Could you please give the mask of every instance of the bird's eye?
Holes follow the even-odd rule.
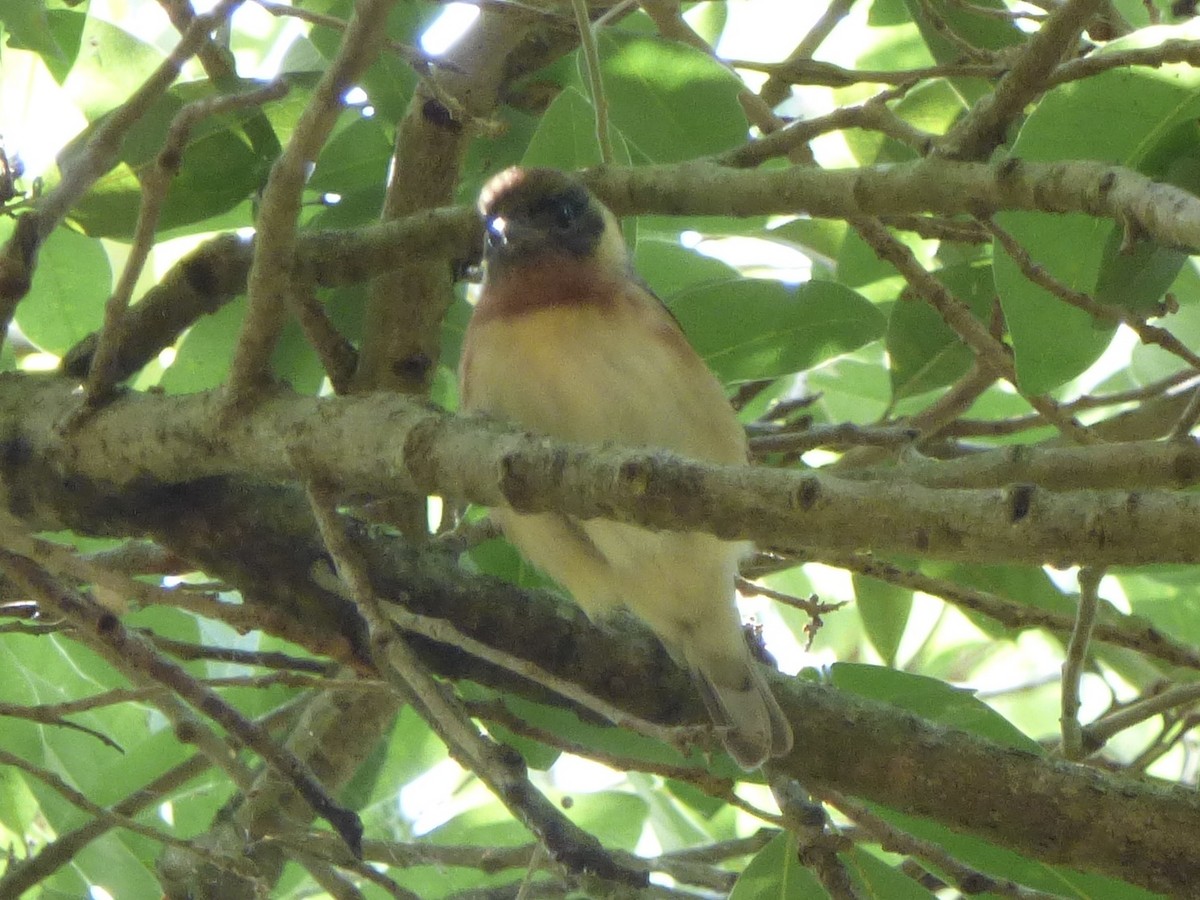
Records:
[[[553,220],[555,225],[560,229],[565,230],[571,227],[575,222],[579,211],[577,205],[566,199],[557,202],[553,209]]]
[[[485,224],[485,240],[489,249],[495,249],[503,246],[506,240],[505,235],[506,221],[503,217],[497,216],[487,217]]]

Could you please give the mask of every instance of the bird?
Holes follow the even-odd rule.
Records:
[[[744,432],[718,380],[689,343],[675,318],[635,271],[617,218],[576,176],[556,169],[512,167],[492,177],[481,191],[478,206],[484,229],[483,282],[464,336],[459,369],[460,409],[512,422],[532,432],[572,442],[665,450],[712,463],[746,464],[747,446]],[[749,649],[735,601],[737,566],[751,546],[698,532],[653,530],[599,518],[584,520],[556,512],[522,513],[498,506],[490,514],[524,557],[566,589],[591,620],[601,622],[624,609],[643,621],[690,674],[728,752],[746,772],[791,751],[793,732]]]

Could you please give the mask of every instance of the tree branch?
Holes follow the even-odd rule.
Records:
[[[562,444],[481,419],[459,417],[388,395],[347,398],[309,398],[278,392],[246,415],[225,425],[218,416],[220,397],[212,393],[176,397],[130,394],[65,433],[58,425],[79,407],[69,381],[12,375],[0,380],[0,426],[9,459],[36,455],[76,479],[119,485],[135,480],[173,484],[224,474],[284,482],[302,477],[291,461],[293,453],[308,461],[341,491],[434,493],[492,506],[506,504],[525,512],[556,510],[586,518],[601,516],[657,528],[707,531],[725,538],[747,538],[774,549],[865,550],[984,562],[1120,565],[1200,561],[1200,546],[1191,537],[1200,530],[1200,495],[1159,490],[1052,492],[1027,483],[992,489],[933,489],[895,479],[873,483],[847,480],[819,472],[707,465],[660,452]]]

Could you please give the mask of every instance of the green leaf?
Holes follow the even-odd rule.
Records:
[[[529,843],[529,831],[509,815],[504,808],[491,801],[491,796],[481,789],[466,797],[456,796],[454,806],[471,805],[448,821],[422,836],[422,840],[437,845],[473,845],[479,847],[514,847]],[[473,867],[439,866],[414,866],[393,870],[389,873],[404,887],[423,898],[441,898],[457,892],[503,884],[512,881],[512,871],[503,869],[488,875]]]
[[[727,281],[738,274],[731,267],[722,262],[685,247],[676,242],[661,238],[642,235],[638,242],[634,257],[636,269],[659,297],[668,297],[688,287],[706,282]]]
[[[935,79],[918,84],[892,107],[894,113],[902,120],[915,128],[934,134],[943,134],[951,128],[954,122],[966,109],[963,94],[954,88],[948,79]],[[919,155],[916,149],[891,137],[875,131],[863,129],[849,129],[844,132],[846,142],[858,162],[863,165],[892,163],[916,159]],[[895,62],[889,59],[883,64],[888,68],[895,67]]]
[[[862,287],[895,275],[895,269],[878,257],[855,230],[850,229],[846,233],[843,241],[834,260],[834,269],[838,282],[853,288]]]
[[[604,31],[599,37],[602,76],[612,124],[623,134],[636,158],[658,162],[675,162],[721,152],[747,141],[748,125],[737,98],[743,86],[739,79],[708,55],[683,44],[655,37]]]
[[[179,343],[174,361],[160,380],[159,386],[169,394],[182,394],[212,389],[222,383],[231,361],[239,326],[246,313],[245,297],[239,297],[211,315],[202,318],[187,331]]]
[[[325,370],[319,358],[297,322],[291,320],[286,325],[272,355],[272,370],[280,378],[291,386],[298,394],[315,394],[320,387],[325,376]]]
[[[836,662],[831,669],[832,683],[837,689],[893,705],[935,722],[973,734],[1003,745],[1041,755],[1043,751],[1037,742],[1028,737],[989,706],[976,698],[973,691],[956,688],[938,680],[883,667]]]
[[[1169,324],[1171,333],[1186,346],[1194,348],[1200,347],[1200,305],[1195,302],[1200,296],[1200,275],[1193,261],[1185,265],[1171,287],[1172,294],[1180,301],[1180,308],[1161,324]],[[1132,363],[1127,372],[1134,382],[1134,386],[1143,386],[1188,367],[1186,363],[1176,355],[1156,345],[1138,343],[1133,349]]]
[[[569,86],[563,90],[548,107],[532,136],[521,160],[522,165],[528,167],[550,167],[569,171],[597,165],[603,162],[596,130],[595,110],[586,96]],[[610,138],[615,156],[621,164],[629,164],[629,153],[620,134],[610,127]]]
[[[847,853],[840,855],[854,879],[864,891],[863,896],[891,900],[929,900],[935,896],[903,872],[861,847],[857,846]]]
[[[796,839],[791,831],[783,831],[754,856],[738,878],[728,900],[819,900],[829,897],[814,874],[800,864]]]
[[[1150,240],[1139,240],[1128,250],[1123,250],[1124,238],[1115,227],[1110,232],[1102,253],[1095,291],[1096,300],[1103,304],[1127,309],[1144,316],[1154,312],[1158,303],[1173,283],[1189,256],[1185,252],[1162,246]]]
[[[559,590],[556,584],[525,560],[510,543],[500,538],[496,538],[476,544],[459,561],[470,570],[495,576],[523,588],[555,591]]]
[[[996,287],[1012,343],[1018,383],[1024,393],[1046,394],[1087,369],[1109,345],[1116,327],[1098,321],[1086,312],[1057,299],[1051,293],[1026,279],[1014,261],[997,245],[994,264]],[[1032,250],[1034,262],[1072,291],[1089,292],[1094,288],[1111,224],[1082,215],[1048,216],[1044,214],[1018,212],[999,215],[998,222],[1023,246]]]
[[[357,775],[343,794],[349,804],[351,796],[367,795],[361,803],[352,803],[353,808],[362,809],[369,834],[373,823],[398,838],[409,837],[408,823],[399,821],[400,813],[396,802],[401,789],[447,756],[445,747],[420,715],[409,705],[404,705],[396,719],[390,733],[381,743],[372,762],[369,781],[360,780]]]
[[[187,226],[230,211],[255,193],[263,180],[270,161],[262,158],[252,149],[236,117],[206,117],[193,128],[183,152],[181,170],[171,182],[159,218],[160,231]],[[175,90],[161,97],[129,133],[121,151],[122,163],[98,179],[72,211],[72,218],[91,235],[128,239],[133,235],[143,190],[137,173],[157,164],[157,156],[164,146],[167,130],[183,108],[184,100]],[[95,123],[60,154],[60,168],[66,167],[97,129]]]
[[[703,791],[691,783],[674,779],[665,779],[665,785],[668,791],[677,799],[706,819],[710,819],[726,808],[725,802],[721,799]]]
[[[885,323],[881,312],[858,294],[834,282],[811,281],[796,288],[767,280],[741,279],[689,288],[669,298],[668,304],[695,348],[723,382],[780,376],[801,371],[882,337]]]
[[[572,794],[568,814],[571,820],[598,838],[605,846],[632,852],[640,839],[647,819],[648,805],[643,798],[626,792],[612,791],[599,791],[592,793]]]
[[[1052,866],[1032,860],[1017,853],[968,835],[957,833],[937,823],[872,804],[871,808],[899,829],[942,847],[954,858],[985,873],[1064,898],[1081,900],[1161,900],[1161,896],[1114,879]]]
[[[418,78],[412,67],[399,54],[386,47],[359,81],[381,121],[398,122],[404,117]],[[415,1],[394,4],[388,15],[386,30],[388,39],[402,45],[417,46],[420,35],[441,12],[442,5]],[[314,26],[309,33],[311,44],[328,60],[333,60],[341,46],[343,35],[342,30],[323,26]],[[354,3],[350,0],[305,0],[306,10],[346,21],[354,14]]]
[[[31,834],[39,815],[38,803],[25,781],[25,776],[16,769],[10,766],[0,767],[0,824],[13,834]]]
[[[98,16],[88,16],[82,30],[81,50],[63,85],[77,106],[90,121],[95,120],[135,92],[163,61],[163,52]]]
[[[998,595],[1015,603],[1062,616],[1074,617],[1076,606],[1074,600],[1062,592],[1041,568],[1012,565],[978,565],[928,561],[921,564],[921,571],[927,575]],[[997,637],[1012,636],[1012,631],[999,625],[995,620],[968,610],[962,610],[984,633]]]
[[[477,685],[460,688],[468,698],[502,702],[512,713],[542,731],[561,736],[615,758],[643,760],[655,766],[706,768],[722,777],[747,779],[728,757],[719,756],[710,764],[696,751],[687,757],[674,747],[626,728],[582,720],[570,710],[538,703],[513,695],[503,695]],[[505,734],[513,737],[512,744],[523,752],[531,750],[530,764],[536,767],[548,767],[560,753],[557,749],[548,748],[505,730]],[[642,640],[646,637],[643,632],[632,639]]]
[[[0,0],[0,22],[9,33],[7,45],[15,49],[24,49],[39,54],[48,65],[52,62],[62,63],[66,61],[66,55],[56,39],[51,27],[44,0]],[[82,21],[82,15],[75,14]]]
[[[99,241],[64,226],[54,231],[41,248],[37,268],[31,290],[16,310],[16,322],[28,338],[42,349],[60,356],[71,346],[102,324],[104,307],[112,288],[112,272],[107,254]]]
[[[1143,315],[1154,313],[1159,302],[1174,282],[1188,258],[1188,254],[1144,238],[1136,240],[1131,247],[1126,247],[1125,235],[1114,226],[1105,245],[1096,288],[1096,299],[1102,303],[1130,310]],[[1154,145],[1139,167],[1144,174],[1200,195],[1200,130],[1195,119],[1189,118]]]
[[[1000,50],[1025,42],[1026,36],[1010,17],[991,17],[946,0],[906,0],[909,14],[918,27],[933,57],[941,64],[961,62],[963,51],[958,44],[946,36],[947,30],[973,46],[984,50]],[[984,0],[975,6],[1007,14],[1009,8],[1000,0]]]
[[[771,240],[784,241],[793,246],[812,260],[814,267],[820,267],[830,273],[830,278],[837,263],[837,259],[846,237],[848,228],[845,222],[829,219],[798,218],[770,230],[767,235]]]
[[[866,634],[872,645],[889,666],[895,666],[896,654],[908,622],[913,596],[912,592],[874,579],[855,574],[853,578],[856,606]]]
[[[344,114],[343,123],[322,150],[308,185],[311,190],[342,193],[382,185],[386,180],[388,168],[394,146],[377,118],[364,118],[353,110]]]
[[[974,354],[931,306],[920,299],[902,296],[892,307],[886,339],[893,393],[899,399],[951,384],[968,371],[974,361]],[[967,304],[977,319],[987,321],[995,294],[991,267],[988,263],[946,267],[932,274],[956,296]]]
[[[825,422],[856,422],[861,424],[876,421],[890,405],[891,389],[887,372],[882,360],[883,352],[879,344],[872,344],[851,355],[841,358],[806,374],[806,385],[809,392],[820,396],[816,407],[823,415]]]
[[[1192,185],[1200,141],[1192,121],[1200,111],[1200,76],[1185,66],[1164,66],[1159,69],[1115,69],[1088,79],[1063,85],[1047,94],[1026,122],[1013,149],[1013,155],[1032,160],[1086,158],[1125,165],[1161,178],[1175,177]],[[1005,213],[996,218],[1030,253],[1034,262],[1072,291],[1094,294],[1128,309],[1143,311],[1152,308],[1182,262],[1174,252],[1148,247],[1127,258],[1120,253],[1122,237],[1111,222],[1081,215],[1057,216],[1034,213]],[[995,281],[1011,336],[1019,384],[1023,390],[1036,394],[1048,392],[1085,370],[1107,347],[1114,329],[1028,281],[998,244],[995,249]],[[1152,38],[1138,35],[1110,45],[1109,50],[1143,45]],[[1174,31],[1156,28],[1153,40],[1162,40]]]
[[[677,851],[708,841],[733,836],[731,832],[715,833],[711,821],[700,822],[668,792],[663,790],[659,779],[634,771],[629,773],[629,782],[648,806],[648,823],[653,835],[665,852]]]

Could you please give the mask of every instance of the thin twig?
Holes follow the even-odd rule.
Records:
[[[851,223],[881,259],[891,263],[903,276],[916,293],[936,310],[950,328],[955,331],[977,356],[980,366],[1003,378],[1020,391],[1013,361],[1007,348],[988,331],[987,327],[976,318],[968,306],[952,294],[945,286],[922,267],[909,248],[897,240],[876,220],[858,216],[851,219]],[[1078,443],[1095,443],[1097,439],[1069,414],[1065,414],[1058,403],[1048,396],[1023,393],[1022,396],[1067,438]]]
[[[42,196],[36,209],[19,218],[14,234],[0,253],[0,284],[5,288],[0,300],[0,345],[7,333],[17,302],[27,293],[32,278],[38,249],[95,181],[116,166],[125,137],[175,81],[183,65],[207,39],[209,33],[227,19],[244,0],[222,0],[210,12],[196,18],[175,47],[146,80],[126,101],[106,116],[80,150],[60,160],[61,180],[55,188]]]
[[[111,819],[92,819],[79,828],[61,834],[40,850],[37,855],[21,861],[11,861],[0,882],[0,897],[18,897],[68,863],[89,844],[119,825]],[[212,760],[203,753],[199,753],[138,788],[109,808],[117,816],[131,817],[162,799],[212,767]],[[256,720],[263,728],[271,728],[292,718],[294,713],[293,704],[284,704]],[[336,837],[329,835],[330,840],[337,841]]]
[[[818,561],[877,579],[884,582],[935,596],[959,608],[984,615],[1008,628],[1022,630],[1041,628],[1058,635],[1069,635],[1074,623],[1067,616],[1008,599],[993,593],[964,586],[953,581],[902,568],[890,562],[865,554],[823,554]],[[1119,624],[1103,622],[1094,625],[1093,637],[1102,642],[1134,650],[1151,657],[1194,670],[1200,670],[1200,654],[1195,647],[1169,637],[1151,625],[1140,625],[1134,620]]]
[[[1086,293],[1072,289],[1034,261],[1031,254],[1006,230],[991,221],[983,221],[984,225],[999,241],[1007,254],[1016,264],[1024,277],[1066,303],[1087,313],[1097,320],[1111,325],[1124,324],[1136,333],[1143,344],[1159,346],[1168,353],[1174,354],[1194,369],[1200,369],[1200,355],[1191,350],[1170,332],[1163,328],[1149,324],[1145,318],[1125,309],[1101,303]]]
[[[243,857],[224,855],[189,839],[182,839],[142,824],[127,816],[105,808],[95,803],[52,771],[35,765],[20,757],[0,748],[0,765],[12,767],[41,782],[79,809],[107,828],[120,828],[167,846],[183,849],[200,857],[219,869],[237,872],[244,875],[252,874],[253,868]]]
[[[1139,700],[1102,717],[1082,730],[1082,744],[1084,752],[1095,752],[1116,734],[1148,719],[1177,708],[1193,704],[1200,700],[1200,684],[1190,683],[1172,686],[1145,699]]]
[[[1002,141],[1007,127],[1024,113],[1028,105],[1047,90],[1046,80],[1063,59],[1073,50],[1085,26],[1102,4],[1102,0],[1067,0],[1047,18],[1022,47],[1016,60],[990,93],[974,104],[968,112],[938,143],[938,154],[946,158],[965,160],[986,159]],[[923,0],[926,11],[933,5]]]
[[[262,729],[246,718],[215,692],[194,679],[181,667],[159,655],[144,638],[124,626],[116,616],[100,605],[64,587],[28,559],[0,550],[0,563],[7,575],[36,597],[73,622],[89,645],[102,651],[106,659],[116,662],[121,669],[143,681],[170,686],[172,698],[155,698],[161,704],[177,696],[216,721],[239,741],[254,751],[300,793],[318,815],[326,819],[356,853],[360,850],[362,826],[357,816],[330,797],[308,766],[285,747],[277,743]],[[188,722],[185,728],[207,730],[197,723]],[[183,717],[183,711],[172,704],[170,712]],[[245,773],[237,772],[239,781]]]
[[[804,452],[815,448],[840,445],[884,447],[900,447],[910,444],[920,436],[920,432],[915,428],[903,426],[861,426],[851,423],[841,423],[832,425],[815,425],[799,431],[755,436],[750,439],[749,444],[752,455],[760,457],[773,453],[792,452]]]
[[[336,394],[344,394],[348,391],[358,362],[358,353],[353,343],[336,328],[310,285],[297,285],[293,308],[305,337],[320,359],[325,372]]]
[[[873,812],[864,805],[833,790],[818,788],[813,793],[838,810],[861,828],[889,852],[905,854],[931,863],[936,870],[950,877],[963,892],[972,895],[986,893],[1023,900],[1053,900],[1058,896],[1025,887],[1009,880],[999,879],[966,865],[932,841],[924,840],[897,828]]]
[[[247,282],[248,307],[231,363],[226,388],[227,410],[235,409],[269,380],[270,358],[282,328],[288,307],[295,302],[293,259],[302,194],[311,166],[331,133],[344,104],[345,94],[376,57],[386,37],[386,16],[396,0],[360,0],[344,34],[339,52],[321,77],[283,153],[274,164],[264,190],[257,223],[257,243]]]
[[[1170,437],[1175,440],[1181,440],[1187,437],[1200,419],[1200,384],[1193,389],[1192,396],[1187,406],[1174,425],[1170,433]]]
[[[1098,589],[1105,570],[1100,567],[1082,567],[1078,573],[1079,594],[1076,619],[1067,648],[1063,667],[1061,691],[1061,714],[1062,750],[1064,757],[1070,760],[1080,759],[1084,754],[1082,742],[1082,728],[1078,718],[1080,703],[1079,692],[1082,676],[1085,668],[1099,601]]]
[[[598,48],[594,32],[590,20],[586,0],[571,0],[587,74],[590,93],[595,114],[595,129],[602,162],[606,165],[614,165],[615,159],[609,130],[608,107],[604,88]]]
[[[117,366],[125,333],[125,316],[136,284],[152,249],[159,217],[172,180],[179,172],[192,129],[202,119],[240,109],[259,106],[285,95],[289,88],[286,82],[277,80],[259,89],[238,94],[199,99],[186,104],[174,118],[154,165],[142,178],[140,206],[128,257],[113,292],[105,306],[104,320],[88,375],[85,391],[88,405],[95,406],[110,399],[119,374]]]
[[[837,26],[850,12],[855,0],[832,0],[807,33],[783,62],[778,65],[783,67],[810,62],[812,57]],[[763,101],[772,108],[779,105],[787,96],[790,85],[786,79],[772,75],[764,84],[759,93]]]
[[[396,628],[383,613],[365,564],[345,533],[329,489],[310,477],[305,488],[319,531],[338,572],[368,626],[374,662],[384,678],[415,706],[455,759],[478,776],[519,821],[529,828],[546,848],[550,858],[575,876],[588,871],[608,881],[639,887],[646,885],[646,873],[633,871],[616,862],[596,838],[574,825],[529,782],[522,761],[480,732],[471,721],[457,696],[441,689]]]

